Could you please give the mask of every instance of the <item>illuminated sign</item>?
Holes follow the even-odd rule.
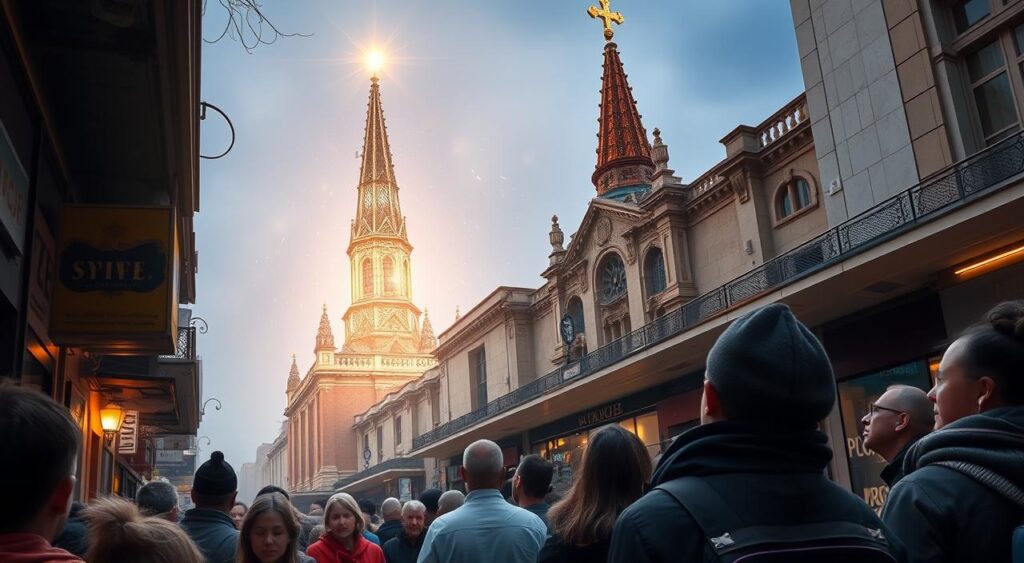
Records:
[[[29,183],[28,176],[17,155],[14,146],[1,122],[0,125],[0,227],[0,234],[4,234],[9,243],[19,254],[23,253],[26,234],[28,207],[28,189]]]

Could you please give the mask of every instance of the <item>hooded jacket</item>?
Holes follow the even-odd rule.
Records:
[[[1024,407],[1007,407],[961,419],[921,439],[907,454],[903,468],[906,475],[890,492],[883,513],[884,521],[906,547],[911,562],[961,562],[965,561],[1010,562],[1011,532],[1021,523],[1024,507],[984,482],[994,475],[1003,480],[1008,489],[1024,490]]]
[[[194,508],[187,511],[180,525],[195,543],[209,563],[234,563],[239,533],[228,514],[219,510],[202,508]]]
[[[0,534],[0,561],[7,563],[83,563],[80,558],[62,549],[53,547],[40,535],[26,533],[13,533],[9,534]]]
[[[700,426],[684,433],[666,451],[653,476],[653,487],[684,476],[699,476],[749,525],[797,525],[836,521],[846,521],[883,531],[897,560],[903,561],[902,549],[864,501],[826,478],[825,469],[832,456],[824,434],[814,429],[797,430],[774,428],[734,421],[725,421]],[[689,514],[667,491],[653,489],[620,514],[612,538],[608,562],[637,563],[680,561],[704,562],[708,542],[699,526]]]
[[[353,550],[350,552],[328,532],[323,535],[318,541],[310,545],[306,554],[315,559],[317,563],[385,563],[384,555],[380,547],[361,536],[356,536],[356,540],[353,545]]]

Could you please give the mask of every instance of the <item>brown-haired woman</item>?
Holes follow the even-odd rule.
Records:
[[[583,456],[581,467],[574,477],[574,482],[563,499],[550,508],[548,515],[551,526],[551,534],[538,556],[538,562],[547,563],[606,562],[612,533],[619,514],[643,494],[644,486],[651,474],[651,461],[645,447],[638,437],[618,425],[609,425],[600,429],[591,436]]]
[[[205,563],[203,555],[184,531],[178,526],[164,519],[142,515],[134,504],[121,498],[107,497],[95,500],[81,512],[83,519],[87,521],[89,530],[89,550],[85,560],[95,563],[116,563],[128,561],[139,563]]]
[[[302,561],[298,552],[297,543],[300,526],[289,500],[279,493],[271,493],[258,496],[246,513],[241,525],[236,559],[237,563],[298,563]]]

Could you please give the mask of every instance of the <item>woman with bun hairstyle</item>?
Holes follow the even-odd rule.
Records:
[[[882,519],[905,546],[911,562],[964,561],[1011,562],[1011,538],[1024,513],[1024,386],[1024,300],[1001,303],[989,311],[985,321],[970,328],[949,346],[942,358],[934,387],[928,394],[935,405],[935,430],[910,449],[903,464],[907,476],[894,487],[886,502]]]
[[[302,556],[298,550],[298,538],[300,531],[300,525],[290,501],[282,494],[277,492],[258,496],[243,518],[236,556],[236,563],[303,563],[313,559]]]
[[[381,548],[362,536],[366,525],[359,506],[355,499],[347,493],[336,493],[328,501],[324,511],[324,520],[325,534],[318,540],[309,546],[306,553],[320,563],[386,563]]]
[[[130,561],[134,563],[205,563],[204,557],[185,532],[178,526],[164,519],[142,515],[133,503],[114,496],[94,500],[92,504],[82,510],[82,517],[88,523],[90,548],[85,559],[91,563],[120,563]]]

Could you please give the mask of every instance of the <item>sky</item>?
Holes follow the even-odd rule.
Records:
[[[594,0],[432,0],[302,1],[266,0],[262,10],[281,31],[305,34],[258,46],[251,54],[230,38],[203,45],[201,98],[225,111],[236,129],[235,147],[222,159],[201,161],[200,211],[195,221],[198,256],[198,296],[193,312],[208,322],[209,332],[199,336],[198,350],[203,362],[203,399],[219,398],[224,408],[208,407],[199,430],[205,460],[211,450],[222,450],[235,468],[254,460],[258,444],[274,441],[284,417],[286,380],[293,352],[303,375],[310,366],[322,305],[326,303],[339,348],[345,332],[341,317],[351,300],[347,248],[355,204],[369,84],[360,54],[375,46],[387,53],[380,89],[412,254],[413,301],[428,311],[437,335],[453,323],[457,306],[465,313],[499,285],[539,288],[548,261],[551,218],[556,213],[567,236],[576,231],[591,198],[604,41],[601,24],[585,13]],[[612,0],[612,9],[623,13],[626,23],[615,28],[615,39],[646,129],[660,128],[677,175],[690,182],[725,157],[719,140],[739,124],[758,125],[804,90],[788,0]],[[211,112],[201,127],[202,154],[216,155],[231,141],[227,125]],[[209,2],[203,21],[205,39],[216,39],[226,18],[217,2]]]

